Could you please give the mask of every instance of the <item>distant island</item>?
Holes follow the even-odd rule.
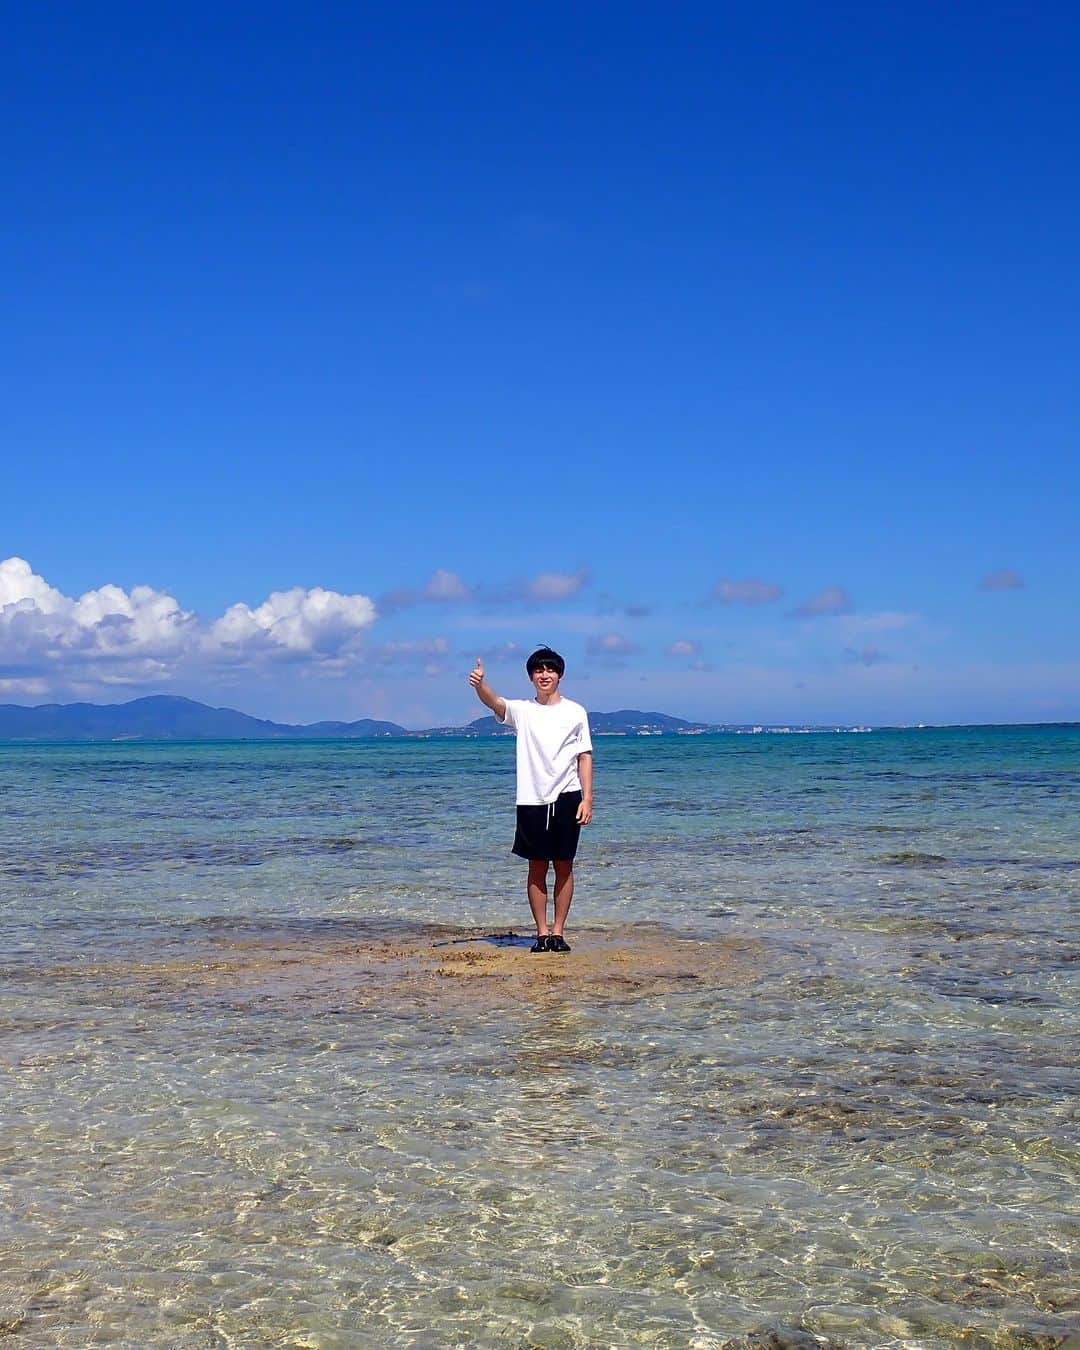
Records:
[[[28,706],[0,704],[0,741],[17,742],[156,740],[425,739],[441,737],[484,737],[513,735],[488,715],[460,726],[445,726],[415,731],[389,721],[362,719],[355,721],[322,721],[310,724],[283,724],[256,718],[231,708],[217,708],[178,696],[150,696],[115,705],[81,703]],[[789,733],[809,731],[869,731],[869,727],[752,726],[748,724],[709,724],[689,721],[658,712],[625,709],[612,712],[590,712],[590,725],[595,735],[643,736],[658,735],[698,735],[717,732],[758,733],[762,732]]]

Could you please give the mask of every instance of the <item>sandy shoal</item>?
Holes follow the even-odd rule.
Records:
[[[569,935],[573,949],[569,954],[531,954],[532,937],[515,930],[492,931],[430,928],[414,933],[329,940],[325,938],[222,936],[195,959],[93,963],[51,971],[52,978],[90,984],[140,1002],[174,1001],[243,1004],[293,1002],[299,1011],[346,1010],[378,1004],[442,1001],[488,1004],[582,1000],[586,1002],[624,1001],[682,990],[743,987],[777,971],[777,954],[760,940],[738,937],[703,940],[681,936],[654,924],[615,929],[581,927]]]

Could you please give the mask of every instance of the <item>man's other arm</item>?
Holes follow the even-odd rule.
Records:
[[[591,823],[592,813],[593,791],[593,756],[591,751],[578,754],[577,761],[578,775],[581,783],[582,799],[577,812],[577,820],[582,826]]]

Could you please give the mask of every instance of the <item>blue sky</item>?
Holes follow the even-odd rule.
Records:
[[[527,692],[520,662],[538,640],[565,651],[569,691],[594,708],[641,707],[712,720],[787,722],[1027,721],[1080,718],[1080,641],[1076,597],[1078,276],[1077,259],[1080,17],[1068,6],[585,5],[41,5],[10,17],[2,75],[17,116],[7,125],[0,561],[0,699],[21,703],[175,692],[287,720],[376,715],[419,726],[477,715],[465,675],[479,652],[500,692]]]

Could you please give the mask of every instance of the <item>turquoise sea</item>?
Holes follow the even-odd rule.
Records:
[[[522,864],[512,856],[513,748],[508,740],[0,746],[0,1334],[19,1346],[640,1346],[1057,1347],[1077,1323],[1077,900],[1080,887],[1080,726],[597,740],[597,816],[581,843],[569,957],[534,957],[507,932],[528,933]],[[564,963],[542,983],[536,961]]]

